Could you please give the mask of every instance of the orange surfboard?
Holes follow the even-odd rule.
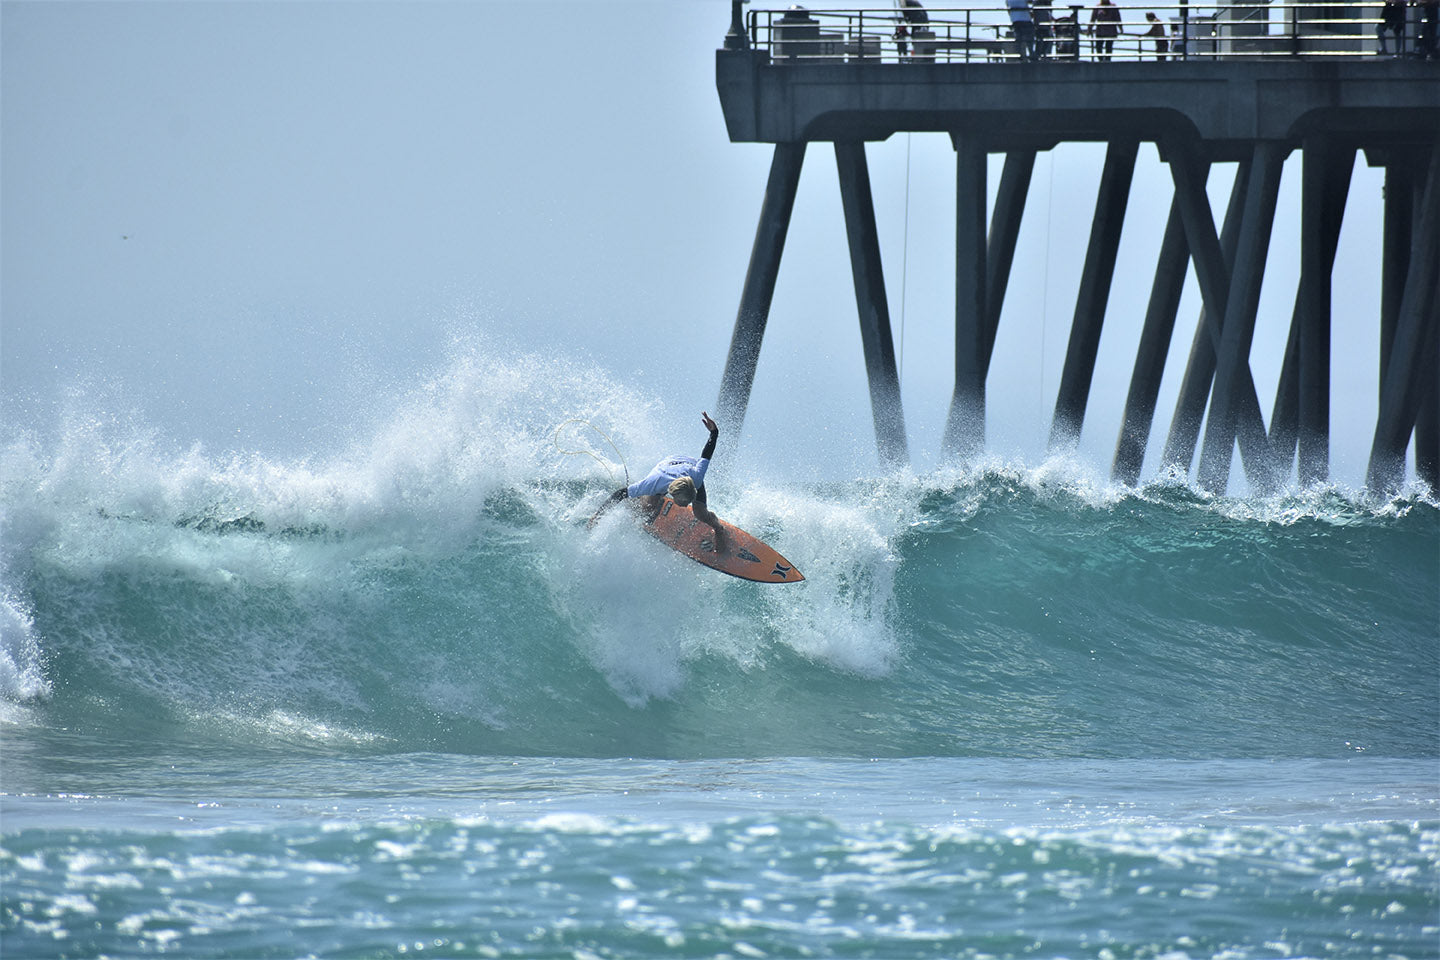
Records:
[[[804,580],[803,575],[781,554],[749,533],[722,520],[721,525],[725,532],[725,553],[717,554],[713,548],[714,535],[710,526],[697,520],[689,507],[681,507],[667,496],[656,517],[644,526],[652,535],[678,552],[711,568],[735,577],[761,583],[790,583]]]

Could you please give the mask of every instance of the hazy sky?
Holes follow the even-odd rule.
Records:
[[[773,148],[728,142],[714,84],[714,54],[729,24],[729,0],[645,0],[548,3],[135,3],[7,2],[0,10],[3,127],[0,131],[0,391],[12,422],[53,425],[55,400],[80,390],[96,406],[119,394],[178,442],[291,456],[319,451],[348,406],[375,389],[400,389],[444,365],[455,338],[480,337],[495,354],[541,350],[597,365],[619,380],[662,390],[687,439],[695,439],[694,413],[714,406]],[[873,440],[833,150],[810,146],[741,449],[779,470],[832,458],[846,469],[874,470]],[[920,470],[935,465],[953,378],[954,151],[944,135],[901,135],[868,148],[913,461]],[[1039,157],[989,384],[991,448],[1036,463],[1043,459],[1104,148],[1073,144]],[[1337,264],[1333,474],[1359,483],[1375,418],[1381,175],[1358,160]],[[1142,145],[1081,453],[1107,472],[1171,190],[1168,172]],[[1298,155],[1287,166],[1251,367],[1268,418],[1298,277]],[[1153,474],[1200,304],[1192,279],[1183,302],[1145,474]],[[1230,167],[1211,174],[1217,221],[1228,193]]]

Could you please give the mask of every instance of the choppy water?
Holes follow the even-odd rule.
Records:
[[[0,808],[0,948],[9,956],[850,956],[1237,957],[1440,956],[1440,510],[1423,490],[1382,502],[1334,487],[1261,499],[1207,497],[1178,482],[1112,490],[1071,469],[990,464],[970,470],[779,488],[716,468],[714,507],[784,551],[808,576],[802,585],[765,588],[724,578],[669,553],[615,512],[591,534],[582,523],[614,480],[602,464],[557,455],[554,425],[604,409],[620,447],[660,455],[647,402],[593,372],[543,361],[502,364],[462,361],[346,451],[287,462],[174,449],[134,425],[72,421],[53,440],[12,435],[1,453],[0,662],[4,744]]]

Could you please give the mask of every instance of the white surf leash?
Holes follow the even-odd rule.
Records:
[[[560,434],[565,427],[571,424],[581,424],[591,429],[608,443],[621,464],[625,474],[626,485],[629,485],[628,467],[613,440],[605,433],[588,420],[583,418],[570,418],[557,425],[553,439],[554,445],[558,452],[564,455],[587,455],[602,465],[613,478],[613,464],[603,458],[592,449],[569,450],[560,445]]]

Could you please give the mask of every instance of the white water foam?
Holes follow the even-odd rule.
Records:
[[[114,385],[76,393],[51,442],[13,433],[0,448],[0,488],[4,493],[4,534],[0,550],[0,694],[8,703],[43,698],[53,689],[42,670],[46,640],[25,597],[40,577],[84,607],[86,590],[112,572],[130,581],[189,584],[217,591],[272,587],[303,600],[311,592],[341,600],[363,570],[422,558],[443,563],[487,534],[482,515],[494,495],[517,495],[542,516],[570,509],[572,474],[587,483],[605,472],[591,460],[579,470],[553,446],[553,426],[568,415],[595,419],[623,444],[641,445],[654,418],[654,400],[619,385],[598,369],[531,356],[501,359],[474,350],[458,354],[446,368],[401,399],[380,399],[363,436],[299,460],[276,460],[256,451],[218,454],[168,441],[123,403]],[[302,683],[336,702],[354,697],[324,650],[347,650],[347,639],[321,616],[302,624],[250,622],[185,640],[218,648],[205,676],[187,683],[168,651],[119,642],[103,624],[64,643],[85,646],[85,657],[176,703],[205,702],[226,684],[253,690]],[[286,631],[303,628],[308,643],[298,644]]]
[[[0,720],[17,721],[23,719],[23,714],[13,707],[46,699],[53,693],[52,685],[44,673],[40,649],[35,637],[33,618],[23,602],[12,595],[0,595],[0,703],[6,706],[0,712]]]
[[[868,676],[886,674],[899,650],[892,624],[896,559],[891,544],[907,525],[910,509],[893,501],[850,502],[842,490],[833,499],[758,485],[730,486],[712,482],[711,507],[726,520],[752,532],[782,552],[808,577],[795,584],[757,584],[725,577],[681,557],[646,535],[624,509],[611,510],[592,531],[571,527],[554,546],[566,558],[565,569],[551,584],[554,601],[572,624],[583,652],[631,706],[676,695],[687,680],[687,663],[706,657],[722,657],[743,670],[762,669],[770,653],[782,646],[825,668]]]

